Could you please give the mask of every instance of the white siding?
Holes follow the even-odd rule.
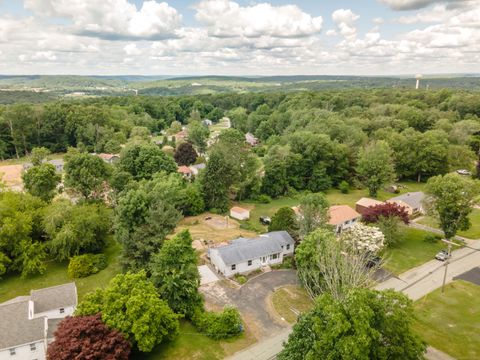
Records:
[[[32,351],[30,345],[31,344],[25,344],[21,346],[15,348],[15,355],[10,355],[10,349],[0,350],[0,360],[45,360],[46,356],[44,341],[38,341],[34,342],[36,350]]]
[[[248,220],[250,216],[249,212],[248,211],[242,212],[238,212],[231,210],[230,212],[230,216],[235,219],[240,220]]]
[[[48,311],[40,313],[35,313],[33,318],[46,317],[49,319],[52,319],[65,318],[66,316],[73,315],[74,311],[75,311],[75,307],[71,306],[64,308],[64,312],[62,313],[60,312],[60,308],[58,309]]]
[[[356,218],[351,220],[350,220],[336,226],[336,233],[339,234],[343,231],[354,226],[358,222],[360,218]]]
[[[285,244],[283,251],[277,255],[276,259],[271,258],[273,254],[269,255],[265,255],[265,262],[261,261],[263,257],[256,258],[251,260],[251,265],[248,265],[248,260],[234,265],[236,269],[232,270],[232,265],[225,265],[222,259],[218,254],[218,250],[214,249],[210,249],[210,258],[211,262],[215,269],[226,277],[231,277],[237,274],[245,274],[259,269],[264,266],[271,265],[278,265],[282,263],[284,256],[289,256],[293,255],[294,251],[294,245],[290,245],[290,247],[287,251]]]

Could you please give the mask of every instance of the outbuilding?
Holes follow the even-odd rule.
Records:
[[[250,217],[250,211],[246,209],[239,207],[235,206],[230,209],[230,217],[234,218],[235,219],[243,221],[244,220],[248,220]]]

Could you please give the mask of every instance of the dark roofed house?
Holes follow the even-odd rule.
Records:
[[[53,341],[53,334],[59,322],[65,317],[73,314],[77,304],[77,292],[75,282],[37,290],[32,290],[30,296],[20,296],[0,304],[0,359],[32,359],[45,360],[47,344]]]
[[[409,215],[421,214],[425,213],[423,205],[423,202],[425,198],[425,194],[422,192],[409,192],[393,198],[386,201],[390,203],[395,203],[405,208]]]
[[[227,277],[230,277],[236,274],[248,273],[270,265],[277,265],[282,263],[284,256],[293,256],[295,242],[291,236],[285,231],[277,231],[265,234],[255,238],[240,238],[233,240],[227,245],[209,249],[209,255],[212,264],[217,271]]]

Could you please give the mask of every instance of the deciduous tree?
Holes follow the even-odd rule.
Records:
[[[99,157],[85,153],[74,153],[66,157],[67,160],[64,168],[65,172],[65,186],[71,188],[81,194],[85,198],[89,198],[101,192],[103,184],[109,178],[109,169],[106,163]]]
[[[174,154],[174,158],[177,164],[180,165],[185,165],[187,166],[192,164],[196,162],[197,157],[197,153],[194,148],[190,142],[186,142],[179,144]]]
[[[58,327],[54,334],[54,340],[48,347],[47,356],[47,360],[95,359],[116,360],[128,360],[131,348],[130,344],[119,331],[110,329],[102,322],[100,313],[96,315],[86,316],[67,317],[59,323]]]
[[[22,174],[22,179],[26,190],[31,194],[38,197],[47,202],[51,201],[55,195],[56,186],[61,182],[61,176],[57,174],[54,165],[48,163],[44,163],[32,167]]]
[[[144,271],[137,273],[119,274],[113,278],[104,290],[98,289],[93,293],[87,295],[77,308],[76,315],[92,315],[100,312],[104,323],[110,328],[118,330],[142,352],[150,352],[157,345],[166,340],[171,340],[178,334],[179,328],[178,315],[174,314],[165,301],[160,299],[154,285],[146,278],[146,273]]]

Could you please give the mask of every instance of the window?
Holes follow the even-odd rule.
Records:
[[[278,254],[274,254],[269,257],[271,258],[269,259],[274,260],[278,258]]]
[[[60,308],[59,312],[62,314],[66,311],[65,310],[64,308]]]
[[[290,244],[287,244],[286,247],[287,250],[290,250]]]
[[[10,355],[12,356],[16,355],[16,349],[15,348],[11,348],[10,351]]]
[[[37,344],[33,343],[31,344],[30,345],[30,350],[32,351],[36,351],[36,345]]]
[[[252,260],[248,260],[248,266],[251,266],[252,264]]]
[[[232,265],[231,266],[231,270],[236,270],[236,265],[234,264]]]

